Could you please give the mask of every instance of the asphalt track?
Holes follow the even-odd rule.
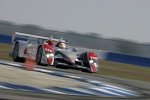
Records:
[[[104,76],[99,75],[90,73],[85,73],[78,70],[70,69],[63,69],[52,67],[53,66],[48,67],[38,66],[36,70],[34,71],[27,71],[22,68],[24,67],[15,67],[18,65],[23,65],[19,63],[17,63],[4,61],[0,61],[1,65],[0,66],[0,98],[2,98],[8,100],[12,99],[21,100],[19,99],[24,100],[28,99],[33,100],[42,100],[40,99],[47,100],[74,100],[79,99],[77,100],[83,99],[90,100],[109,99],[107,100],[126,99],[136,99],[149,100],[150,98],[150,84],[145,82],[123,79],[114,77]],[[49,89],[48,91],[42,90],[44,89]],[[122,90],[119,89],[121,88]]]

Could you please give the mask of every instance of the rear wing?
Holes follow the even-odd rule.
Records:
[[[37,35],[30,34],[17,32],[14,32],[13,36],[12,37],[12,43],[14,43],[16,36],[17,35],[22,36],[35,38],[39,39],[50,40],[56,42],[65,42],[67,41],[62,38],[59,39],[53,38],[52,34],[50,37],[46,37]]]

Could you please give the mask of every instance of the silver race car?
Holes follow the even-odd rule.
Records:
[[[11,54],[11,55],[14,61],[23,62],[26,60],[24,59],[29,59],[29,58],[33,60],[38,64],[52,65],[56,66],[71,67],[80,69],[84,71],[92,72],[93,73],[97,72],[99,68],[98,63],[98,58],[97,53],[89,51],[91,52],[86,51],[86,52],[79,53],[77,52],[79,51],[74,48],[72,49],[67,46],[67,42],[65,40],[61,39],[55,39],[51,37],[46,37],[34,35],[22,33],[16,32],[15,33],[12,38],[13,46]],[[19,35],[24,37],[28,37],[28,39],[21,40],[15,39],[16,35]]]

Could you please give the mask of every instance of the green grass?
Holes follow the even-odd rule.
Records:
[[[118,63],[109,61],[103,61],[105,60],[101,61],[100,62],[100,69],[98,73],[98,74],[103,75],[114,76],[123,78],[132,79],[145,81],[150,82],[150,68],[146,67],[133,65],[129,64]],[[9,53],[11,49],[11,45],[9,44],[0,44],[0,59],[7,60],[13,60],[11,59],[13,58],[9,57]]]
[[[13,58],[9,57],[9,53],[11,50],[12,45],[8,44],[4,44],[0,43],[0,59],[5,60],[13,60],[11,59]]]
[[[101,67],[98,73],[104,75],[114,76],[119,77],[130,79],[132,79],[146,81],[150,82],[150,68],[146,67],[133,65],[129,64],[118,63],[109,61],[101,61],[101,66],[99,67]]]

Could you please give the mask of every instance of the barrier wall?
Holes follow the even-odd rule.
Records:
[[[4,43],[11,44],[12,42],[12,36],[10,35],[4,34],[0,34],[0,43]],[[16,37],[15,40],[27,40],[19,37]]]
[[[6,43],[10,44],[11,42],[11,36],[9,35],[0,34],[0,43]]]
[[[118,53],[106,52],[100,51],[97,53],[99,53],[101,58],[105,60],[116,62],[118,62],[130,64],[138,65],[148,67],[150,67],[150,58],[136,56],[123,54]],[[1,34],[0,35],[0,43],[6,43],[10,44],[11,42],[12,35],[11,37],[11,35]],[[20,39],[22,38],[18,38],[16,39]]]
[[[150,67],[150,58],[146,58],[137,56],[133,56],[129,55],[116,53],[108,52],[105,60],[116,62],[124,63],[137,65],[141,66]]]

